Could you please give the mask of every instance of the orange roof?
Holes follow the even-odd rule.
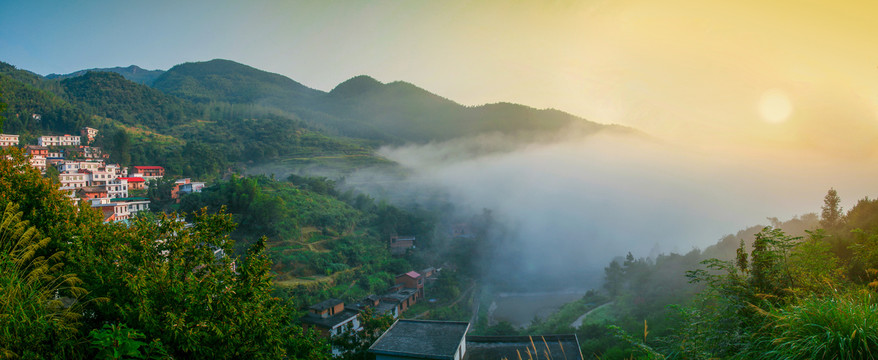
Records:
[[[141,177],[119,177],[119,179],[123,179],[128,181],[129,183],[134,182],[145,182],[145,180]]]
[[[163,167],[159,166],[134,166],[135,169],[154,170],[163,169]]]

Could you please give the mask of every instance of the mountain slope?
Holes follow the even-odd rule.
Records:
[[[594,132],[606,127],[556,110],[541,110],[514,104],[494,104],[475,107],[466,107],[406,82],[382,83],[368,76],[358,76],[341,83],[328,93],[313,89],[285,77],[226,60],[212,60],[207,62],[187,63],[173,67],[156,80],[154,87],[167,93],[197,102],[224,102],[250,105],[294,115],[304,121],[330,133],[388,143],[443,141],[455,138],[497,132],[518,137],[524,141],[530,141],[542,135],[555,133],[573,124]]]
[[[120,121],[128,125],[144,125],[154,130],[163,131],[172,126],[179,125],[196,117],[201,114],[200,109],[192,104],[149,87],[132,82],[117,73],[105,72],[88,72],[83,75],[65,79],[60,82],[62,88],[70,101],[79,103],[87,112]]]
[[[312,89],[281,75],[267,72],[228,60],[215,59],[205,62],[181,64],[173,67],[156,79],[152,86],[169,94],[197,102],[218,101],[232,103],[243,103],[278,107],[282,109],[294,104],[309,103],[316,97],[323,95],[321,91]]]
[[[83,110],[72,104],[48,89],[60,90],[56,83],[49,83],[45,81],[38,75],[24,70],[20,70],[9,64],[0,62],[0,102],[7,104],[6,112],[0,115],[6,118],[0,132],[16,134],[32,134],[41,133],[45,134],[78,133],[78,129],[89,124],[89,115]]]
[[[48,79],[52,79],[63,80],[84,75],[89,72],[109,72],[116,73],[133,82],[146,85],[150,85],[165,71],[161,70],[146,70],[135,65],[131,65],[127,67],[98,68],[82,70],[67,74],[50,74],[45,77]]]

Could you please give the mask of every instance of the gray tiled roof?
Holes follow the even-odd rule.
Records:
[[[369,351],[378,354],[404,356],[427,359],[452,359],[463,339],[469,326],[467,322],[434,321],[420,320],[398,320],[370,347]]]
[[[502,359],[518,359],[520,354],[521,359],[536,358],[544,359],[547,352],[551,359],[582,360],[579,343],[575,333],[570,335],[520,336],[466,336],[466,351],[465,360]],[[528,350],[532,355],[528,357]],[[535,350],[539,355],[533,354]]]

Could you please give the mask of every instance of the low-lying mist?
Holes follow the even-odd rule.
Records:
[[[423,189],[440,189],[463,215],[480,213],[489,208],[495,219],[505,230],[496,234],[494,251],[482,259],[491,268],[490,275],[525,284],[534,280],[559,281],[569,287],[599,287],[604,268],[612,258],[632,252],[635,257],[655,256],[660,253],[685,252],[713,244],[724,235],[751,225],[768,223],[766,217],[789,218],[799,214],[819,212],[823,197],[830,186],[838,190],[848,208],[855,200],[876,193],[871,181],[878,172],[873,161],[849,161],[802,150],[723,148],[695,149],[683,144],[663,142],[640,135],[612,132],[588,134],[570,130],[561,138],[536,144],[512,145],[501,136],[486,136],[448,142],[380,149],[381,154],[407,168],[411,174],[404,185],[397,183],[381,191],[412,202],[423,201]],[[356,175],[348,178],[357,183]]]

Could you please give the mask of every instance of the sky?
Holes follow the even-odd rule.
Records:
[[[542,108],[556,108],[597,122],[630,125],[661,137],[712,146],[795,146],[813,148],[847,157],[873,156],[878,132],[878,49],[873,42],[878,30],[878,1],[686,1],[682,0],[490,1],[147,1],[76,1],[4,0],[0,6],[0,60],[40,74],[67,73],[86,68],[136,65],[149,69],[167,69],[179,63],[224,58],[289,77],[311,87],[327,91],[348,78],[365,73],[382,81],[407,81],[467,106],[506,101]]]
[[[0,2],[0,60],[39,74],[68,73],[82,69],[133,65],[162,71],[180,63],[223,58],[286,76],[324,92],[352,77],[365,74],[384,82],[403,80],[465,105],[510,101],[538,108],[556,108],[596,122],[632,126],[652,136],[653,142],[570,134],[566,139],[478,157],[464,154],[445,160],[436,156],[503,139],[459,139],[446,143],[381,149],[382,154],[414,170],[414,182],[444,188],[461,207],[492,209],[513,227],[523,247],[538,255],[549,248],[563,251],[534,257],[534,268],[579,262],[598,269],[610,258],[633,249],[641,257],[658,247],[667,252],[711,245],[722,236],[775,217],[782,219],[817,211],[828,188],[837,188],[847,210],[862,196],[877,197],[878,167],[878,1],[748,0],[417,1],[165,1],[75,1],[7,0]]]

